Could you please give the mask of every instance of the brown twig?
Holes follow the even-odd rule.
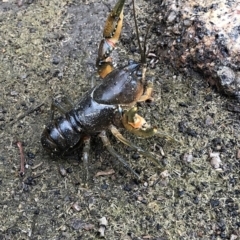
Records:
[[[23,147],[21,142],[19,141],[18,140],[17,145],[18,146],[20,153],[20,169],[19,174],[21,177],[24,176],[25,172],[25,159]]]

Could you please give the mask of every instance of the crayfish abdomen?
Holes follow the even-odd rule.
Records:
[[[75,120],[73,116],[69,113],[66,113],[66,115],[58,118],[54,120],[48,125],[45,128],[41,136],[41,142],[43,147],[48,151],[54,154],[61,155],[62,155],[77,144],[83,136],[82,137],[81,127],[77,125]]]

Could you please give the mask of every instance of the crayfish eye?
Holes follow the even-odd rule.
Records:
[[[142,77],[142,72],[139,68],[136,72],[136,76],[141,77]]]
[[[129,58],[128,65],[132,65],[137,64],[137,62],[131,59],[130,60]]]

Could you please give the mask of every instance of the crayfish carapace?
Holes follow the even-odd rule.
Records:
[[[125,67],[118,69],[113,68],[110,55],[119,39],[122,27],[123,19],[123,9],[125,0],[119,0],[108,16],[103,33],[104,38],[100,44],[96,64],[98,72],[102,79],[101,83],[88,91],[79,101],[73,109],[67,112],[62,116],[52,120],[50,124],[45,127],[41,137],[41,141],[44,148],[59,155],[63,155],[81,143],[83,144],[83,161],[85,169],[84,174],[84,181],[88,180],[88,164],[90,145],[90,138],[98,134],[107,150],[137,177],[139,176],[126,162],[122,156],[117,153],[111,145],[105,132],[109,130],[119,140],[137,151],[151,160],[157,165],[160,165],[155,156],[143,150],[126,139],[122,135],[117,128],[124,127],[129,131],[141,137],[148,137],[152,136],[158,132],[156,128],[149,126],[143,118],[137,114],[137,110],[135,106],[136,102],[144,101],[151,98],[152,85],[146,83],[145,76],[146,69],[145,50],[143,50],[141,63],[131,62]],[[140,42],[139,47],[141,48]]]

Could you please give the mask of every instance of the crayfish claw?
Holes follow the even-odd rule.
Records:
[[[137,114],[137,107],[134,107],[129,110],[124,112],[122,119],[122,122],[125,128],[132,133],[140,137],[145,138],[151,137],[155,135],[157,133],[157,129],[156,127],[152,127],[148,124],[144,118]]]
[[[123,21],[123,9],[125,1],[126,0],[119,0],[116,4],[115,6],[108,16],[105,25],[103,32],[103,36],[104,38],[100,43],[98,51],[98,56],[96,61],[96,65],[98,69],[98,74],[99,74],[101,78],[103,78],[109,73],[113,70],[112,61],[110,57],[111,52],[113,51],[120,37]]]
[[[103,37],[106,38],[111,38],[115,39],[115,37],[117,38],[116,41],[118,41],[121,31],[122,27],[123,17],[123,9],[125,1],[126,0],[119,0],[114,7],[110,13],[107,18],[103,32]]]
[[[144,118],[137,114],[137,107],[133,107],[129,110],[124,112],[122,118],[122,122],[124,127],[130,132],[140,137],[145,138],[151,137],[154,136],[165,138],[167,141],[176,142],[180,144],[182,143],[172,137],[158,130],[157,127],[153,127],[148,124]]]

